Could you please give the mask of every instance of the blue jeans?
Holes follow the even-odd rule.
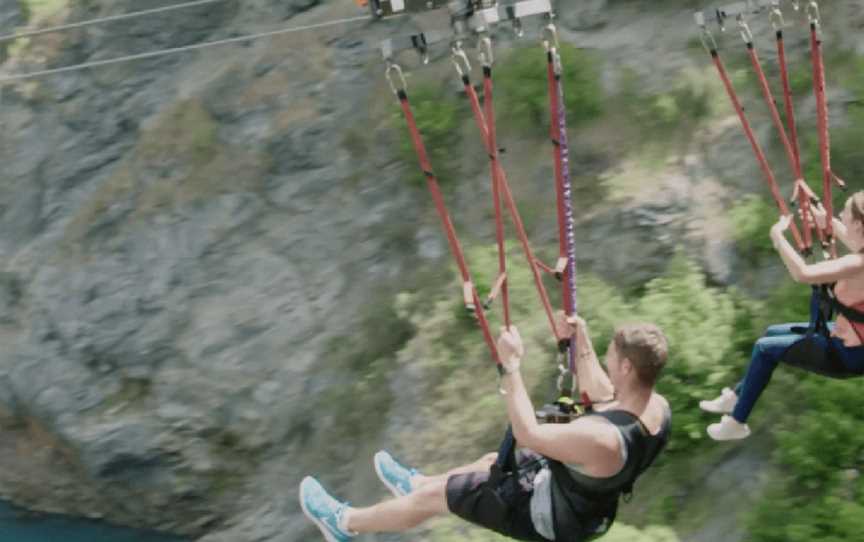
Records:
[[[770,326],[763,337],[756,341],[753,349],[749,366],[744,378],[736,388],[738,399],[732,415],[739,423],[745,423],[759,398],[771,379],[774,371],[789,347],[803,339],[808,323],[783,324]],[[817,332],[810,337],[823,350],[833,349],[837,354],[842,365],[848,373],[864,374],[864,346],[848,348],[837,338],[827,338]],[[799,363],[795,365],[807,371],[831,375],[818,365],[818,361],[814,358],[813,365]],[[829,329],[833,329],[833,324],[829,324]]]

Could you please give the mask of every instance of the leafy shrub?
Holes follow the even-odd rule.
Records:
[[[546,57],[543,50],[537,47],[519,47],[509,52],[493,73],[496,91],[497,116],[508,128],[520,128],[544,134],[549,128],[549,101]],[[603,111],[604,92],[600,85],[600,62],[597,56],[590,52],[578,49],[568,44],[562,44],[560,48],[563,68],[562,84],[567,112],[568,125],[574,125],[598,117]]]
[[[664,138],[673,133],[690,134],[689,130],[679,130],[683,126],[692,125],[714,114],[713,104],[724,103],[725,97],[718,94],[723,89],[717,86],[716,76],[706,70],[684,70],[667,86],[667,90],[657,93],[646,93],[643,89],[643,82],[633,69],[623,69],[620,75],[618,94],[614,98],[629,122],[635,123],[641,141],[655,142],[658,137]]]
[[[749,527],[754,542],[798,542],[813,541],[828,542],[859,539],[864,525],[864,485],[860,476],[864,463],[864,436],[860,430],[860,414],[864,408],[864,396],[861,392],[861,381],[837,381],[809,375],[802,384],[799,396],[801,400],[799,416],[783,421],[775,430],[780,442],[774,457],[781,463],[788,474],[760,504],[750,517]]]
[[[52,16],[68,6],[68,0],[20,0],[20,5],[25,17],[32,25],[39,22],[48,17]]]
[[[698,408],[698,401],[715,393],[720,384],[728,383],[732,372],[740,369],[744,362],[734,350],[736,343],[736,315],[739,308],[733,294],[707,286],[704,273],[679,250],[671,261],[665,274],[647,284],[645,295],[639,299],[635,312],[641,320],[653,322],[659,325],[669,340],[669,364],[658,385],[658,389],[670,401],[675,417],[675,437],[669,447],[670,451],[687,449],[705,438],[704,419]]]
[[[768,256],[774,256],[775,252],[769,236],[769,230],[779,217],[777,207],[765,197],[753,195],[748,195],[735,202],[729,214],[733,227],[733,236],[739,250],[743,256],[757,262]]]

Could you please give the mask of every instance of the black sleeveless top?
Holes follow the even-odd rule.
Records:
[[[605,533],[614,520],[620,496],[630,494],[637,479],[654,461],[667,444],[671,431],[671,417],[667,416],[657,435],[651,435],[639,418],[633,414],[622,410],[612,410],[587,414],[604,418],[617,427],[623,437],[627,458],[623,467],[616,475],[606,478],[596,478],[576,472],[558,461],[547,458],[552,474],[552,506],[556,542],[582,541]]]

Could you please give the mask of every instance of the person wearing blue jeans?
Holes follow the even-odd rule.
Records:
[[[700,402],[700,408],[709,412],[723,414],[720,423],[710,424],[707,430],[710,437],[716,440],[733,440],[746,438],[751,432],[746,422],[780,362],[832,378],[843,378],[864,375],[864,324],[839,316],[836,322],[817,330],[820,296],[815,292],[811,302],[811,322],[772,325],[754,345],[749,366],[743,379],[734,390],[725,388],[716,399]],[[839,258],[808,265],[787,240],[784,233],[791,222],[791,216],[784,216],[771,228],[770,237],[794,281],[813,285],[834,284],[834,294],[839,303],[859,311],[864,307],[864,192],[858,192],[847,200],[839,219],[833,219],[833,231],[852,253]],[[825,228],[826,212],[818,204],[813,210],[818,227]]]

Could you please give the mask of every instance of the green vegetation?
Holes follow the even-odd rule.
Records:
[[[641,78],[631,69],[624,69],[620,75],[618,95],[613,98],[618,104],[618,108],[630,122],[634,122],[642,139],[650,140],[676,133],[685,139],[689,137],[696,123],[712,115],[718,105],[723,103],[722,88],[717,86],[714,74],[708,70],[687,69],[681,72],[668,86],[666,91],[657,93],[647,93],[643,91]]]
[[[56,14],[68,6],[68,0],[19,0],[19,3],[26,19],[31,26],[40,22],[47,18]]]
[[[749,523],[752,539],[756,542],[798,542],[811,541],[828,542],[859,539],[864,525],[864,481],[861,477],[861,470],[864,465],[864,436],[860,430],[860,414],[864,408],[864,396],[861,392],[861,381],[835,381],[809,376],[801,383],[799,395],[801,400],[796,417],[786,419],[775,428],[779,443],[775,457],[789,474],[774,484],[773,490],[753,513]]]
[[[538,47],[520,47],[508,52],[494,71],[498,117],[504,127],[537,133],[547,133],[549,126],[549,98],[548,81],[544,51]],[[578,49],[568,44],[562,44],[560,52],[563,68],[562,84],[565,97],[569,126],[575,126],[585,121],[596,118],[603,112],[604,92],[600,84],[600,61],[598,56],[588,51]]]
[[[748,195],[738,200],[731,209],[729,215],[732,222],[734,239],[742,256],[754,262],[759,262],[776,255],[768,233],[771,227],[777,220],[779,213],[776,206],[766,198],[755,195]]]
[[[852,103],[848,110],[848,119],[846,123],[831,128],[831,160],[832,170],[847,182],[848,191],[844,192],[836,187],[832,190],[835,215],[850,194],[864,188],[864,151],[861,146],[861,142],[864,138],[864,106]],[[818,137],[814,126],[806,125],[802,129],[804,135],[801,141],[801,152],[804,175],[812,189],[821,197],[822,193],[823,176]],[[864,100],[864,89],[859,96]]]
[[[61,13],[69,7],[69,0],[18,0],[22,15],[27,22],[26,27],[33,28],[49,24],[54,20],[62,19]],[[0,63],[8,57],[20,59],[37,47],[43,58],[47,54],[53,54],[57,52],[60,38],[56,35],[47,35],[33,42],[33,38],[24,38],[0,43]],[[35,85],[31,81],[30,88]]]
[[[164,161],[178,161],[178,159],[189,159],[197,163],[206,162],[214,156],[217,143],[218,125],[200,101],[194,99],[176,103],[174,107],[162,114],[158,122],[148,129],[143,131],[139,147],[142,160],[155,162]]]
[[[412,325],[402,317],[388,304],[371,303],[362,309],[359,326],[330,340],[325,357],[328,362],[316,377],[322,381],[338,383],[317,396],[316,401],[308,405],[308,412],[302,415],[310,422],[327,426],[326,436],[350,434],[361,428],[365,437],[372,441],[387,421],[385,414],[390,409],[394,399],[393,394],[389,392],[389,379],[398,362],[397,353],[414,332]],[[333,462],[341,463],[354,461],[353,453],[341,447],[322,446],[322,453],[335,455]],[[319,419],[319,412],[332,411],[334,405],[339,405],[336,416]]]

